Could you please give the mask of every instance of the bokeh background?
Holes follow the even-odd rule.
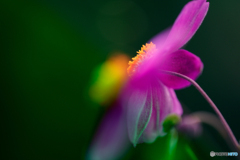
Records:
[[[111,52],[120,51],[127,53],[131,57],[135,55],[137,50],[156,34],[172,25],[182,8],[189,0],[148,1],[144,0],[116,0],[87,1],[79,0],[41,0],[29,1],[9,0],[0,2],[0,87],[1,99],[0,104],[1,130],[1,138],[2,151],[0,159],[7,160],[66,160],[85,159],[86,153],[97,126],[105,111],[103,107],[91,101],[88,94],[92,72],[96,66],[102,63],[107,59]],[[204,64],[204,71],[197,81],[213,100],[223,114],[238,140],[240,137],[239,121],[240,105],[240,44],[240,20],[240,0],[210,0],[210,9],[202,25],[190,42],[184,47],[201,58]],[[204,124],[203,135],[196,139],[190,139],[184,136],[180,139],[176,154],[179,159],[194,159],[181,149],[183,144],[188,144],[199,159],[211,159],[209,155],[210,151],[222,152],[231,151],[227,144],[215,129]],[[123,159],[146,159],[151,160],[162,159],[165,150],[166,139],[159,138],[152,144],[143,144],[131,149]],[[183,106],[187,107],[189,113],[196,111],[206,111],[213,112],[208,104],[193,86],[176,92]],[[229,159],[224,156],[217,159]]]

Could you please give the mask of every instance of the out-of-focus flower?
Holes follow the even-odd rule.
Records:
[[[182,121],[177,127],[178,131],[179,131],[189,136],[194,137],[199,136],[202,132],[202,123],[208,124],[209,125],[216,129],[222,136],[222,137],[226,139],[227,142],[230,142],[229,138],[225,129],[221,122],[217,116],[211,113],[203,111],[197,111],[199,112],[195,112],[188,115],[183,116]]]
[[[202,71],[203,65],[199,57],[183,49],[179,49],[190,40],[201,24],[208,10],[209,4],[206,0],[195,0],[188,3],[183,9],[171,29],[164,32],[158,35],[150,41],[154,42],[144,45],[143,46],[137,56],[132,59],[133,61],[129,63],[128,73],[131,76],[124,90],[121,95],[128,101],[127,107],[127,123],[129,138],[135,147],[137,143],[146,142],[151,143],[159,136],[165,135],[162,124],[164,120],[168,115],[173,114],[181,116],[183,111],[174,91],[174,89],[181,89],[190,85],[188,81],[172,75],[164,73],[166,72],[164,71],[180,73],[193,79],[196,79]]]
[[[122,88],[126,82],[128,78],[127,71],[128,63],[130,59],[127,55],[123,53],[118,52],[113,54],[101,65],[95,70],[95,80],[93,84],[90,89],[90,97],[97,103],[109,107],[102,120],[101,121],[96,133],[95,134],[87,155],[87,159],[92,160],[113,160],[118,158],[122,156],[126,150],[130,147],[130,142],[128,136],[126,122],[125,111],[119,100],[117,97]]]
[[[183,116],[181,123],[179,124],[177,128],[179,132],[181,132],[187,135],[189,136],[187,137],[198,137],[202,132],[202,127],[200,118],[196,116],[192,116],[191,115],[187,116]]]
[[[107,106],[113,102],[115,100],[119,93],[122,87],[128,78],[126,69],[128,66],[129,57],[125,54],[119,52],[112,54],[106,61],[95,69],[94,74],[94,82],[91,86],[89,92],[91,99],[97,103],[102,105]]]

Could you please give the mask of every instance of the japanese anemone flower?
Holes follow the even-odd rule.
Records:
[[[200,59],[200,58],[186,50],[180,48],[188,42],[195,33],[201,24],[208,10],[209,4],[206,0],[195,0],[190,2],[184,7],[171,29],[167,30],[153,38],[149,44],[143,45],[137,56],[133,58],[129,65],[128,71],[130,78],[122,95],[128,102],[126,107],[127,109],[127,125],[129,138],[135,147],[137,143],[146,142],[152,142],[159,136],[164,135],[162,123],[167,116],[171,114],[175,114],[181,116],[183,111],[174,91],[174,89],[181,89],[190,85],[190,82],[184,79],[165,73],[168,72],[176,72],[191,78],[196,79],[201,73],[203,68],[203,64]]]
[[[147,44],[142,47],[137,56],[132,59],[127,70],[129,75],[129,78],[117,101],[117,107],[113,108],[114,112],[109,111],[104,118],[100,126],[99,132],[95,138],[89,153],[90,159],[99,160],[103,159],[106,160],[117,159],[128,146],[128,138],[132,142],[134,146],[139,143],[144,142],[151,143],[159,136],[163,136],[164,134],[162,123],[167,116],[174,114],[181,116],[183,111],[181,106],[173,89],[181,89],[190,85],[190,82],[184,79],[165,73],[168,72],[172,72],[179,73],[188,77],[195,79],[199,76],[203,68],[203,64],[200,59],[200,58],[186,50],[180,48],[188,42],[198,29],[207,13],[210,4],[204,0],[194,0],[185,5],[172,27],[156,36]]]

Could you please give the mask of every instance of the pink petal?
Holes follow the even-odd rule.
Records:
[[[153,57],[152,58],[142,62],[143,64],[139,67],[140,73],[138,73],[138,77],[151,77],[156,70],[162,62],[164,57],[168,54],[170,54],[174,52],[180,48],[190,40],[197,30],[198,29],[207,13],[209,7],[209,3],[204,0],[195,0],[190,2],[186,5],[185,6],[176,20],[170,31],[170,34],[168,29],[164,31],[152,39],[153,42],[156,43],[157,50],[153,53]]]
[[[133,144],[135,147],[139,140],[139,139],[146,127],[150,119],[152,108],[151,92],[148,88],[148,90],[136,88],[137,89],[133,90],[132,94],[129,99],[127,111],[127,120],[128,132],[130,140]]]
[[[160,69],[161,70],[170,71],[180,73],[189,77],[195,80],[200,74],[202,72],[203,68],[203,64],[200,59],[200,58],[193,54],[185,50],[181,49],[171,54],[165,55],[164,59],[161,64]],[[190,82],[182,78],[167,74],[163,73],[161,73],[160,76],[160,80],[167,86],[174,89],[180,89],[186,87],[190,85]]]
[[[185,6],[179,15],[174,24],[165,43],[165,50],[171,52],[173,52],[180,48],[190,40],[197,30],[198,29],[207,13],[209,7],[209,3],[204,0],[194,0],[185,5]]]
[[[114,106],[105,116],[102,121],[99,128],[97,133],[93,141],[88,154],[88,159],[91,160],[110,160],[119,159],[130,146],[130,143],[128,137],[126,123],[123,108],[122,108],[118,106]]]
[[[155,44],[157,49],[159,50],[163,48],[161,47],[163,47],[166,40],[168,36],[170,31],[171,31],[171,28],[168,28],[163,31],[159,33],[152,38],[151,39],[148,43],[152,42],[153,43]]]
[[[130,98],[128,108],[128,128],[130,140],[133,142],[134,146],[138,143],[146,142],[149,143],[153,142],[158,136],[163,136],[164,134],[162,131],[162,123],[165,117],[171,113],[175,113],[181,115],[182,113],[182,109],[180,104],[175,94],[174,90],[167,87],[160,82],[156,80],[152,81],[150,86],[146,91],[135,90]]]
[[[152,97],[153,103],[153,107],[150,122],[149,122],[147,127],[143,133],[142,138],[141,136],[140,141],[144,142],[151,143],[159,136],[164,136],[165,134],[163,131],[162,123],[166,117],[167,116],[172,113],[175,113],[181,116],[183,111],[179,101],[178,100],[174,91],[174,90],[167,87],[160,82],[156,82],[155,84],[152,84],[152,89],[153,99]]]

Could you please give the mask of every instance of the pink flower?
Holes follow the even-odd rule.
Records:
[[[130,77],[122,92],[119,97],[117,108],[121,110],[114,112],[108,112],[106,116],[102,122],[101,127],[94,141],[90,150],[90,159],[95,160],[109,160],[118,158],[125,150],[128,145],[126,140],[129,138],[133,145],[143,142],[151,143],[159,136],[163,136],[165,134],[163,130],[162,124],[165,118],[169,115],[175,114],[181,116],[183,111],[174,91],[174,89],[181,89],[190,85],[188,81],[172,75],[166,74],[162,71],[168,71],[177,72],[187,76],[195,80],[200,74],[203,68],[203,65],[200,59],[195,55],[187,51],[180,48],[188,42],[195,33],[201,24],[208,10],[209,4],[206,0],[193,0],[186,5],[181,12],[171,29],[163,32],[150,41],[154,43],[147,44],[139,51],[137,56],[129,64],[128,72]],[[101,152],[105,148],[111,149],[107,152]]]
[[[171,29],[163,32],[150,41],[154,43],[147,44],[139,51],[137,55],[130,64],[128,71],[131,76],[122,95],[128,103],[127,104],[127,125],[129,138],[135,147],[137,143],[146,142],[151,143],[159,136],[165,135],[162,124],[167,115],[174,114],[181,116],[183,111],[174,91],[174,89],[181,89],[190,85],[188,81],[175,76],[164,73],[163,71],[168,71],[180,73],[194,79],[198,77],[202,71],[203,65],[199,57],[187,51],[180,48],[188,42],[200,26],[208,10],[209,4],[206,0],[195,0],[188,3],[183,9]]]

